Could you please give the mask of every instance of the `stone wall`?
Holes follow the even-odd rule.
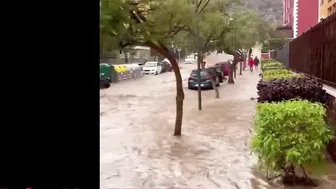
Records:
[[[327,107],[327,119],[329,124],[333,127],[335,135],[336,137],[336,97],[329,95]],[[328,144],[327,149],[328,152],[335,163],[336,163],[336,138]]]

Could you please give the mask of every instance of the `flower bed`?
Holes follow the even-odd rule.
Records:
[[[281,176],[284,184],[291,185],[299,184],[306,185],[315,185],[316,183],[309,178],[305,171],[304,167],[308,165],[310,166],[321,167],[324,160],[324,152],[326,148],[326,144],[333,138],[333,134],[325,122],[326,109],[325,104],[327,100],[327,95],[321,83],[315,79],[306,78],[302,75],[294,74],[287,70],[283,69],[280,63],[272,61],[262,62],[262,78],[257,87],[259,96],[254,125],[254,132],[252,138],[252,150],[257,156],[259,161],[260,167],[267,171],[267,179],[273,179],[268,176],[269,172],[279,174],[276,176]],[[304,176],[298,176],[296,172],[299,167],[302,171]]]

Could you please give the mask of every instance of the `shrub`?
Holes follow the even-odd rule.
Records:
[[[267,81],[260,80],[257,86],[259,98],[258,97],[258,102],[276,102],[298,98],[304,100],[308,100],[312,102],[317,102],[325,104],[327,100],[328,96],[326,92],[323,88],[323,84],[316,79],[304,77],[300,78],[284,79],[279,79]]]
[[[272,66],[270,67],[266,67],[261,69],[263,72],[269,70],[275,70],[284,69],[284,67],[280,66]]]
[[[312,103],[306,100],[300,101],[287,101],[279,103],[261,103],[257,104],[257,111],[254,123],[254,133],[252,137],[252,150],[257,155],[260,166],[268,171],[276,172],[280,172],[284,179],[294,175],[296,180],[295,167],[300,166],[304,170],[303,165],[317,166],[321,168],[324,157],[323,149],[325,150],[326,143],[333,138],[331,130],[327,128],[324,119],[326,111],[322,104],[316,103]],[[307,180],[312,181],[306,176]]]
[[[261,65],[261,69],[264,69],[270,67],[282,67],[282,64],[278,62],[267,62],[269,63],[265,63]]]
[[[275,61],[271,59],[267,60],[263,60],[261,61],[261,65],[265,65],[264,64],[276,62],[277,61]]]
[[[285,74],[292,74],[292,72],[286,69],[277,69],[275,70],[267,70],[263,72],[262,71],[262,75],[266,76],[264,75],[270,75]]]
[[[285,74],[280,74],[268,75],[262,76],[262,79],[265,81],[267,81],[279,79],[284,79],[299,78],[303,76],[301,75],[295,75],[291,73],[287,74],[289,73]]]

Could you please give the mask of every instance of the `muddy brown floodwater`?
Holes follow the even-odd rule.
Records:
[[[185,96],[184,107],[184,117],[181,137],[173,137],[173,133],[175,114],[175,81],[173,73],[166,73],[155,76],[145,76],[137,80],[129,81],[111,85],[110,89],[100,90],[100,189],[117,188],[163,188],[174,187],[187,188],[228,189],[242,189],[283,188],[278,184],[268,183],[263,180],[264,175],[255,170],[255,159],[250,155],[249,144],[250,133],[255,109],[255,101],[249,99],[256,96],[256,84],[258,80],[258,73],[252,73],[245,71],[243,76],[238,75],[235,85],[229,85],[225,82],[220,85],[220,99],[215,99],[213,90],[202,91],[203,103],[203,111],[197,111],[197,91],[187,90],[187,79],[190,72],[196,65],[183,65],[181,70],[184,81]],[[336,173],[324,177],[322,184],[317,188],[330,189],[336,189],[335,181]]]

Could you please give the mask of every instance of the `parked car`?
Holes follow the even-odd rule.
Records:
[[[149,61],[151,62],[146,62],[142,67],[143,74],[153,75],[157,75],[157,74],[161,73],[162,69],[162,67],[159,63],[154,61]]]
[[[229,75],[229,73],[230,69],[227,61],[225,61],[223,62],[218,63],[215,65],[219,65],[222,66],[223,74],[224,77]]]
[[[194,55],[190,55],[188,56],[184,59],[184,63],[187,64],[193,64],[197,62],[197,57],[196,59]]]
[[[163,73],[168,71],[168,66],[169,66],[167,62],[161,61],[163,62],[159,62],[159,64],[162,68],[160,73]]]
[[[216,81],[216,86],[218,86],[220,85],[219,78],[215,70],[211,68],[204,68],[200,70],[201,78],[200,84],[202,89],[213,89],[213,88],[211,80],[212,79]],[[198,74],[197,69],[193,70],[192,71],[189,78],[188,79],[188,87],[189,89],[193,89],[198,88]]]
[[[219,82],[222,83],[224,79],[224,75],[223,68],[221,65],[215,65],[207,68],[212,69],[212,71],[216,73],[219,79]]]
[[[172,66],[170,62],[166,57],[163,61],[164,62],[168,63],[167,64],[167,71],[170,71],[168,72],[172,71]]]

